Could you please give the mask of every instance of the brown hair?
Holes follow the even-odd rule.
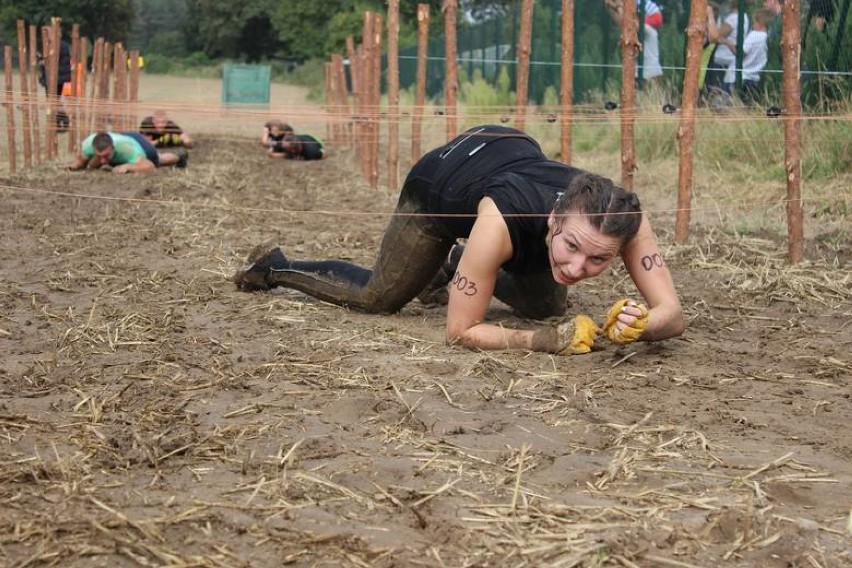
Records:
[[[582,172],[575,175],[570,181],[565,191],[559,195],[554,205],[553,214],[557,217],[561,214],[577,213],[589,216],[589,221],[601,234],[616,237],[621,241],[622,246],[631,240],[637,233],[642,220],[641,204],[635,193],[629,192],[614,184],[610,179],[588,172]]]

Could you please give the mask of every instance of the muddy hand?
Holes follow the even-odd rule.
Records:
[[[615,303],[607,312],[604,327],[604,334],[615,344],[625,344],[633,342],[639,339],[642,333],[647,326],[649,319],[649,311],[645,306],[628,299],[624,299]]]
[[[570,320],[538,331],[533,335],[532,350],[567,355],[588,353],[593,349],[595,340],[601,331],[592,319],[584,315],[578,315]]]

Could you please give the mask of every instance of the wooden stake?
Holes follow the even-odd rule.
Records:
[[[367,146],[364,142],[367,128],[366,121],[366,95],[365,91],[368,78],[368,73],[365,61],[365,44],[361,43],[357,49],[357,58],[358,62],[356,67],[358,75],[359,89],[357,96],[355,111],[356,130],[354,143],[363,179],[367,181],[367,155],[368,151]]]
[[[119,66],[120,70],[120,89],[121,111],[120,115],[122,119],[122,130],[127,130],[131,131],[135,130],[135,125],[130,124],[130,114],[128,90],[129,68],[129,62],[128,53],[122,44],[120,52],[121,57]]]
[[[574,42],[574,0],[562,0],[562,41],[561,64],[560,115],[561,119],[560,154],[563,163],[571,164],[572,154],[573,76]]]
[[[380,128],[381,115],[380,111],[381,101],[381,44],[383,19],[381,15],[374,12],[372,16],[374,20],[373,27],[373,43],[371,55],[371,60],[373,69],[372,76],[372,90],[371,105],[374,119],[371,123],[371,134],[370,139],[371,145],[370,180],[371,187],[378,188],[379,172]]]
[[[29,25],[29,67],[30,71],[29,76],[30,86],[29,91],[31,98],[31,115],[34,147],[35,163],[40,165],[42,158],[39,119],[40,111],[38,101],[38,85],[37,81],[38,75],[37,50],[37,29],[35,25]]]
[[[103,117],[102,98],[101,94],[103,79],[103,70],[105,47],[105,43],[103,38],[97,38],[95,43],[93,60],[94,70],[90,99],[92,124],[88,130],[99,132],[105,130],[105,122]]]
[[[350,142],[354,144],[356,151],[356,155],[360,156],[358,148],[359,124],[357,118],[359,111],[360,94],[361,90],[360,85],[360,64],[359,57],[355,49],[353,37],[349,35],[346,39],[347,53],[348,57],[353,101],[353,107],[355,118],[354,131],[352,131],[353,127],[350,122],[350,133],[351,135]]]
[[[58,124],[58,111],[62,109],[61,98],[62,85],[59,81],[59,66],[62,36],[61,25],[61,18],[51,18],[50,37],[50,49],[51,61],[49,83],[52,86],[51,93],[53,101],[52,138],[51,152],[54,158],[59,155]]]
[[[521,12],[520,33],[519,42],[517,46],[518,58],[518,67],[516,79],[516,117],[515,124],[517,129],[524,130],[525,126],[526,108],[528,104],[529,73],[533,9],[533,0],[523,0]]]
[[[57,74],[53,66],[53,55],[55,48],[52,44],[52,36],[50,27],[44,26],[41,28],[43,63],[45,66],[46,84],[47,113],[45,135],[45,158],[50,159],[56,155],[56,95]]]
[[[73,131],[76,142],[76,148],[80,149],[80,144],[83,138],[88,135],[86,132],[88,122],[87,103],[88,47],[88,40],[85,36],[80,39],[78,62],[78,91],[80,95],[78,104],[76,126],[72,121]]]
[[[69,153],[76,153],[77,141],[76,131],[79,118],[77,109],[79,104],[79,77],[78,66],[79,44],[79,24],[73,24],[72,29],[72,39],[70,55],[71,71],[70,92],[65,109],[69,119],[70,123],[67,135],[67,148]]]
[[[422,152],[422,118],[424,113],[427,69],[428,43],[428,32],[430,15],[429,10],[429,5],[420,3],[417,11],[418,29],[417,54],[415,96],[415,104],[412,115],[412,130],[411,165],[421,158]]]
[[[130,131],[134,130],[134,126],[129,123],[128,86],[128,55],[123,45],[119,44],[120,48],[119,53],[120,58],[117,66],[119,77],[119,107],[120,125],[122,131]]]
[[[326,128],[325,137],[327,141],[332,141],[336,136],[336,124],[334,118],[334,110],[331,102],[334,96],[333,91],[335,87],[332,80],[331,73],[331,63],[327,62],[323,64],[324,78],[324,108],[327,117],[331,117],[326,120],[325,130]]]
[[[113,46],[110,42],[106,41],[104,43],[102,72],[100,88],[100,107],[102,110],[102,127],[98,130],[108,131],[112,131],[114,127],[114,123],[113,110],[110,103],[111,99],[110,92],[110,75],[112,68],[112,62]]]
[[[139,50],[132,50],[130,54],[129,81],[128,97],[129,103],[129,115],[130,129],[136,130],[138,123],[138,100],[140,72],[139,62],[140,54]]]
[[[369,170],[371,145],[368,139],[370,130],[369,125],[371,118],[369,111],[369,105],[371,98],[371,91],[373,67],[371,63],[372,37],[372,26],[374,22],[370,12],[364,12],[363,31],[359,62],[361,86],[359,112],[360,120],[360,126],[356,146],[360,146],[361,167],[364,180],[369,183],[370,177]]]
[[[783,6],[782,37],[783,88],[785,139],[785,166],[787,185],[788,260],[795,265],[804,259],[803,210],[801,198],[801,179],[802,175],[801,156],[801,119],[802,113],[800,87],[801,32],[800,27],[800,0],[786,0]]]
[[[20,77],[21,107],[23,147],[23,164],[26,169],[32,167],[33,159],[32,136],[30,110],[32,99],[29,87],[28,75],[29,71],[28,66],[28,53],[26,37],[25,21],[20,19],[16,21],[17,29],[19,72]]]
[[[399,8],[399,0],[388,0],[388,45],[387,49],[388,65],[388,140],[388,176],[387,186],[389,193],[397,190],[399,175],[399,67],[398,62]]]
[[[706,31],[706,0],[691,0],[690,19],[686,32],[687,36],[687,50],[680,122],[677,134],[679,145],[678,204],[676,216],[675,241],[685,243],[688,237],[691,208],[691,197],[693,185],[693,170],[696,110],[698,97],[698,85],[703,47]]]
[[[335,83],[337,87],[335,103],[337,108],[337,118],[339,121],[339,128],[340,142],[344,144],[351,144],[351,124],[345,72],[342,55],[334,53],[332,57],[333,74],[335,78]]]
[[[446,71],[444,88],[447,135],[449,141],[457,135],[457,102],[458,84],[457,61],[457,30],[456,26],[457,0],[444,0],[443,7],[445,26]]]
[[[122,56],[122,46],[120,42],[113,45],[113,74],[112,81],[113,85],[111,103],[112,131],[120,131],[125,130],[122,110],[123,106],[122,87],[121,81],[122,73],[125,63]]]
[[[635,106],[635,81],[636,55],[640,47],[637,34],[638,28],[636,3],[632,1],[625,1],[623,6],[622,29],[620,44],[622,52],[621,120],[621,144],[622,178],[621,182],[624,190],[633,191],[633,180],[636,164],[634,142]]]
[[[10,174],[15,174],[17,171],[17,156],[15,126],[15,111],[13,93],[12,46],[6,45],[4,49],[5,98],[7,129],[7,139],[9,167]]]

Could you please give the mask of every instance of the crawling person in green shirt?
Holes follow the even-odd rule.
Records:
[[[108,165],[114,173],[145,173],[153,171],[158,167],[171,166],[186,167],[186,153],[168,152],[158,153],[155,147],[140,133],[129,132],[125,133],[99,132],[88,137],[81,143],[81,152],[67,168],[71,170],[98,169]]]

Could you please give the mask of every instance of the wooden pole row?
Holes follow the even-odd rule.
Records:
[[[37,81],[38,73],[37,50],[37,28],[33,25],[29,25],[30,55],[30,71],[29,75],[30,81],[30,100],[32,112],[32,131],[34,135],[34,148],[36,159],[36,163],[41,163],[42,159],[42,153],[39,135],[40,131],[40,126],[39,111],[37,103],[38,97],[38,85]]]
[[[457,12],[457,0],[444,0],[442,8],[444,15],[445,47],[445,81],[444,85],[446,128],[446,136],[448,141],[454,138],[458,132],[457,119],[457,104],[458,82],[457,59],[457,28],[456,24]]]
[[[525,120],[528,103],[529,70],[530,60],[533,10],[533,0],[522,0],[519,42],[517,47],[518,61],[518,69],[516,77],[517,84],[516,89],[516,117],[515,124],[517,129],[525,130]]]
[[[44,26],[41,28],[42,50],[46,74],[46,89],[47,109],[46,132],[46,159],[54,158],[57,153],[57,136],[56,123],[57,101],[56,93],[58,81],[58,58],[59,54],[58,47],[54,41],[54,34],[52,28],[57,23],[54,17],[51,27]]]
[[[622,54],[621,114],[621,166],[622,174],[621,181],[623,188],[629,191],[633,191],[633,179],[636,166],[634,138],[635,114],[636,110],[635,89],[636,56],[640,48],[638,37],[638,21],[636,3],[631,1],[623,3],[622,32],[620,43]]]
[[[5,46],[4,53],[6,92],[3,100],[6,110],[8,155],[10,172],[15,173],[18,169],[19,147],[24,169],[42,163],[43,159],[59,158],[59,132],[67,132],[67,153],[78,152],[80,140],[94,130],[135,130],[139,82],[138,52],[131,52],[130,58],[120,43],[113,46],[114,58],[106,57],[109,44],[100,38],[96,41],[91,90],[89,90],[87,67],[89,44],[87,38],[80,38],[78,24],[72,26],[70,46],[62,41],[60,18],[52,18],[50,26],[37,27],[33,25],[27,26],[24,20],[17,20],[19,89],[15,92],[13,79],[12,46]],[[39,38],[45,73],[45,103],[40,103],[38,79],[39,71]],[[67,49],[70,64],[70,81],[60,80],[60,56]],[[40,127],[40,112],[45,109],[45,128]],[[112,100],[109,95],[109,82],[111,76],[114,82]],[[15,115],[15,108],[20,109],[20,122]],[[19,128],[21,132],[21,145],[17,141]],[[44,132],[44,146],[40,141]],[[113,64],[112,70],[108,65],[111,60]]]
[[[4,49],[5,100],[7,128],[7,137],[9,160],[9,169],[12,174],[17,173],[17,164],[16,157],[17,153],[15,139],[15,121],[13,96],[12,53],[12,47],[7,45]]]
[[[387,165],[388,171],[387,186],[389,192],[397,189],[399,174],[399,74],[398,59],[399,53],[398,46],[399,24],[399,0],[389,0],[387,24],[388,28],[387,44],[388,68],[387,82],[388,90],[388,160]]]
[[[23,154],[24,168],[29,169],[32,165],[33,160],[32,127],[30,112],[31,96],[28,77],[29,71],[28,61],[29,61],[25,24],[24,20],[17,20],[18,58],[19,62],[20,90],[22,102],[21,110],[23,138]]]
[[[417,17],[418,22],[416,75],[415,92],[415,101],[412,116],[412,142],[410,163],[412,167],[422,154],[422,119],[424,112],[426,88],[429,22],[430,18],[429,4],[418,4]]]

